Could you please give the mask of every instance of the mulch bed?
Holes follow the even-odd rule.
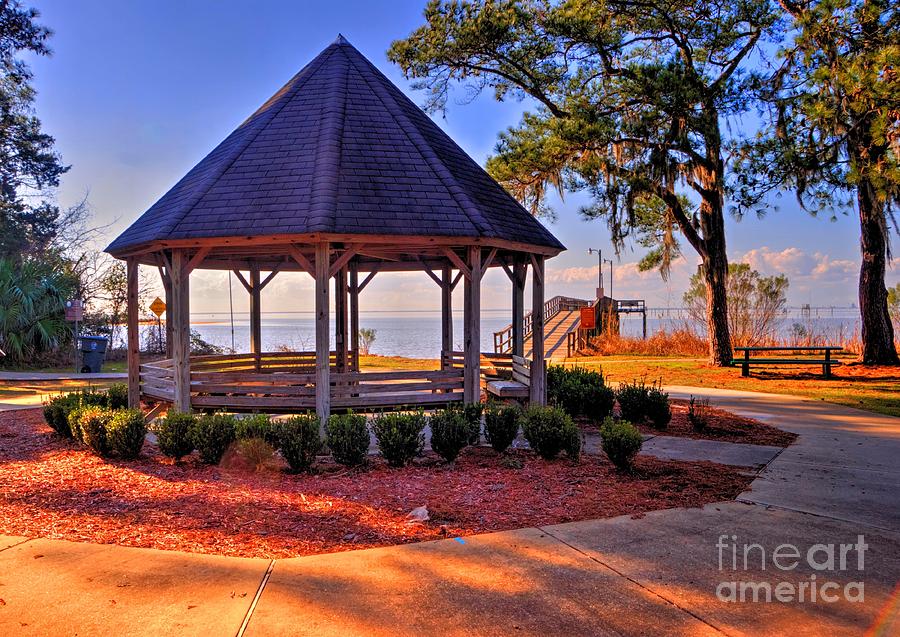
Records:
[[[193,456],[176,465],[159,454],[155,446],[147,443],[140,458],[133,461],[114,461],[97,458],[84,447],[58,438],[43,421],[39,410],[0,413],[0,534],[40,537],[237,556],[277,558],[405,543],[522,527],[631,514],[671,507],[699,507],[707,503],[731,499],[748,488],[751,478],[736,469],[706,462],[676,462],[640,457],[633,474],[621,474],[602,456],[585,456],[576,464],[564,458],[548,463],[525,451],[514,451],[503,459],[487,447],[467,449],[452,468],[429,454],[406,469],[391,469],[375,458],[366,470],[348,470],[323,461],[319,475],[291,475],[280,472],[229,471],[200,464]],[[426,523],[409,523],[407,513],[425,504],[432,518]]]
[[[797,434],[786,432],[753,419],[745,418],[720,409],[707,408],[707,427],[701,432],[695,431],[688,419],[688,401],[678,400],[671,400],[672,419],[666,430],[659,430],[647,425],[640,425],[639,428],[643,434],[673,436],[782,447],[787,447],[797,438]]]

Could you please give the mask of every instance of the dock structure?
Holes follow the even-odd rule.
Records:
[[[566,248],[356,49],[340,36],[257,110],[110,245],[106,251],[127,263],[129,404],[157,401],[182,411],[216,409],[272,412],[314,410],[323,421],[333,411],[478,401],[484,381],[482,362],[515,378],[528,401],[545,403],[544,312],[528,319],[533,352],[526,356],[525,287],[531,271],[531,307],[545,307],[545,262]],[[362,372],[359,365],[359,297],[377,273],[420,272],[441,288],[442,361],[437,370]],[[190,282],[192,273],[201,269],[234,272],[250,297],[250,352],[216,356],[195,356],[190,353]],[[315,351],[263,353],[261,314],[264,288],[285,272],[305,273],[314,279]],[[167,359],[141,365],[139,346],[138,268],[158,268],[165,290],[169,339]],[[480,352],[481,280],[488,268],[502,268],[510,279],[512,305],[509,350],[504,352]],[[453,351],[453,291],[464,294],[463,350]]]

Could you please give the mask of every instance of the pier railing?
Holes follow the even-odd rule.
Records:
[[[593,301],[563,296],[556,296],[545,302],[543,310],[544,324],[562,311],[571,311],[592,305]],[[494,353],[508,353],[512,351],[513,341],[513,326],[511,324],[494,333]],[[531,336],[533,329],[533,316],[531,311],[524,315],[523,324],[523,339],[527,339]]]

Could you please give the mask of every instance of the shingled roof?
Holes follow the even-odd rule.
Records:
[[[106,249],[115,255],[161,241],[269,235],[338,234],[463,237],[500,239],[560,250],[564,246],[535,219],[352,45],[339,36],[199,163]]]

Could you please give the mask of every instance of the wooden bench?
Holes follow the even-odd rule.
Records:
[[[836,346],[820,346],[816,347],[806,346],[788,346],[786,347],[734,347],[735,351],[741,351],[745,354],[740,358],[733,358],[731,362],[732,365],[741,367],[741,375],[745,377],[749,376],[749,366],[811,365],[821,365],[824,378],[831,378],[831,367],[841,365],[841,362],[832,358],[832,353],[842,351],[842,347]],[[822,358],[787,358],[783,357],[761,358],[752,358],[750,354],[760,352],[798,352],[823,353]]]
[[[487,393],[501,399],[510,399],[523,400],[528,398],[530,390],[530,361],[521,356],[513,355],[511,359],[511,379],[505,378],[486,378],[485,388]]]

